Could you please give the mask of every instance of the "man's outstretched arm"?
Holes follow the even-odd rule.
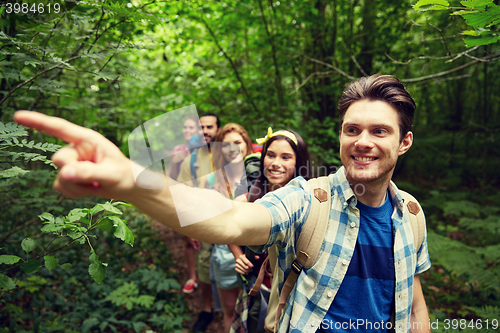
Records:
[[[218,207],[228,207],[227,199],[215,191],[193,188],[180,184],[172,187],[175,197],[175,206],[171,191],[167,185],[165,189],[144,189],[135,183],[133,168],[143,168],[127,159],[116,146],[99,133],[58,118],[30,111],[17,111],[14,117],[15,121],[22,125],[41,131],[69,143],[53,155],[52,159],[59,169],[54,185],[56,190],[69,197],[78,197],[90,194],[104,198],[128,201],[153,218],[178,232],[199,240],[212,243],[251,245],[261,245],[268,241],[271,225],[271,218],[266,208],[260,204],[240,203],[235,208],[225,211]],[[213,217],[181,228],[178,218],[176,208],[184,214],[191,214],[194,218],[199,214]],[[173,180],[165,178],[165,182],[172,184]]]

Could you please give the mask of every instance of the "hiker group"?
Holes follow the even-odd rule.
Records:
[[[201,288],[200,302],[203,308],[192,328],[192,332],[204,332],[213,319],[213,303],[222,307],[224,332],[382,332],[429,332],[429,318],[419,276],[430,267],[424,215],[418,201],[409,194],[398,189],[391,179],[399,156],[407,152],[413,142],[412,124],[416,103],[397,78],[389,75],[372,75],[349,83],[339,100],[341,168],[334,174],[310,179],[310,163],[306,144],[298,133],[288,129],[270,130],[253,144],[246,130],[239,124],[231,123],[221,127],[217,115],[209,114],[183,120],[184,144],[175,148],[167,184],[174,179],[187,185],[173,189],[148,190],[138,186],[125,156],[101,135],[60,119],[24,111],[16,113],[16,121],[72,143],[54,154],[53,161],[60,169],[54,185],[57,190],[71,197],[92,194],[108,198],[127,200],[163,224],[185,235],[185,249],[189,278],[182,289],[186,294]],[[196,216],[200,210],[210,218],[187,226],[181,226],[176,214],[176,208]],[[172,203],[176,193],[182,193],[181,198]],[[196,140],[205,141],[206,145],[192,144]],[[229,203],[232,208],[228,211],[220,210]]]

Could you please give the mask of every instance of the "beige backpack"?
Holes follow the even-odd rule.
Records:
[[[296,248],[297,257],[292,264],[292,269],[284,284],[280,295],[278,285],[278,279],[272,279],[271,288],[264,328],[269,333],[277,332],[280,318],[288,297],[295,284],[298,277],[303,269],[308,269],[313,266],[319,253],[327,229],[331,203],[331,191],[329,178],[325,176],[308,180],[309,187],[314,189],[313,193],[316,200],[312,200],[310,212],[297,241]],[[409,215],[412,227],[414,238],[414,244],[419,244],[416,247],[417,253],[422,243],[425,232],[425,222],[423,212],[417,200],[412,196],[406,192],[400,191],[405,203],[404,207],[405,213]],[[263,262],[256,282],[249,294],[253,296],[257,294],[263,280],[268,260],[270,265],[272,273],[279,269],[277,261],[276,247],[273,246],[268,249],[268,258]]]

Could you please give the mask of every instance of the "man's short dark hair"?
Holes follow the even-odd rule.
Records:
[[[401,142],[407,133],[411,131],[416,104],[402,83],[395,77],[391,75],[386,75],[376,74],[368,77],[363,77],[355,81],[350,83],[344,91],[339,101],[338,109],[339,113],[340,127],[342,125],[345,114],[348,108],[354,103],[362,100],[377,101],[377,100],[385,102],[393,106],[398,113],[399,118],[400,140]]]
[[[215,117],[216,119],[217,128],[219,129],[220,127],[220,120],[217,115],[216,115],[212,113],[206,113],[202,115],[201,114],[200,118],[204,117],[209,116]]]

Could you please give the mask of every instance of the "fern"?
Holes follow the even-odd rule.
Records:
[[[457,216],[463,215],[472,216],[476,216],[480,214],[481,208],[478,204],[467,200],[461,200],[459,201],[448,201],[444,203],[443,208],[443,215],[446,216],[454,215]]]
[[[16,166],[12,167],[12,168],[0,171],[0,178],[9,178],[23,175],[29,172],[30,171],[24,170]]]
[[[497,321],[500,317],[500,307],[494,306],[485,306],[483,307],[469,307],[470,311],[471,310],[479,316],[484,319],[488,319],[490,320],[497,319]]]
[[[35,143],[33,140],[29,142],[28,143],[26,139],[24,139],[20,142],[15,138],[13,138],[13,141],[16,146],[33,149],[37,149],[41,150],[45,152],[55,152],[59,149],[62,147],[59,145],[47,143]]]
[[[0,157],[10,156],[12,162],[16,161],[19,157],[24,157],[24,162],[42,161],[46,164],[50,165],[55,168],[57,168],[53,162],[46,156],[41,154],[22,151],[23,152],[15,152],[6,149],[16,147],[40,150],[44,152],[55,152],[62,147],[56,144],[36,142],[32,140],[28,142],[27,139],[18,140],[18,138],[29,135],[23,127],[15,123],[10,123],[4,124],[0,122]],[[18,176],[26,173],[30,171],[21,172],[22,169],[18,167],[14,167],[9,169],[0,171],[0,178],[5,178]]]
[[[497,255],[500,245],[494,245],[483,248],[479,247],[472,247],[458,241],[437,234],[433,232],[428,232],[428,240],[429,252],[434,259],[434,263],[442,266],[457,275],[461,276],[465,279],[472,285],[476,285],[492,295],[500,293],[500,262]]]
[[[118,306],[124,305],[128,310],[132,309],[134,305],[138,305],[150,308],[153,304],[155,300],[155,297],[148,295],[144,295],[136,296],[139,294],[139,290],[137,286],[134,281],[129,283],[125,283],[121,286],[109,294],[105,299],[110,301],[114,304]]]
[[[15,123],[10,123],[4,124],[0,121],[0,140],[7,140],[11,138],[23,136],[27,136],[28,134],[24,127]]]
[[[484,219],[480,219],[464,217],[460,219],[460,226],[468,230],[476,230],[481,229],[493,234],[498,234],[500,230],[500,215],[490,215]]]

